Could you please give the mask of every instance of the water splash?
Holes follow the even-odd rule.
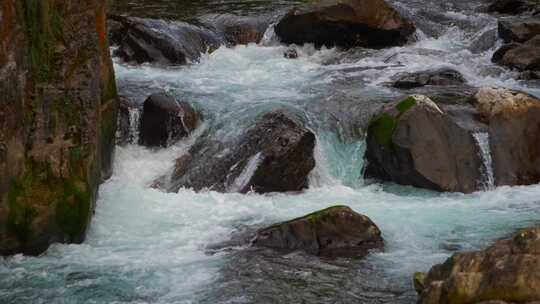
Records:
[[[483,165],[481,169],[483,177],[482,183],[484,190],[490,190],[495,188],[495,182],[492,161],[491,151],[490,146],[489,134],[486,132],[477,132],[472,134],[477,144],[480,149],[480,155],[482,159]]]

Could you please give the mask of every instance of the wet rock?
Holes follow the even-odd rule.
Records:
[[[99,184],[111,175],[118,106],[117,90],[106,30],[106,0],[70,1],[32,1],[2,0],[0,9],[0,118],[0,254],[5,255],[21,253],[37,255],[43,253],[51,243],[83,243],[94,210]]]
[[[533,11],[539,7],[538,1],[533,0],[495,0],[488,8],[488,12],[495,13],[507,14],[512,15],[516,15],[524,13],[529,11]]]
[[[197,114],[191,105],[185,102],[179,101],[172,97],[167,95],[158,93],[148,97],[144,103],[140,129],[140,135],[139,144],[150,147],[167,147],[182,138],[187,136],[197,127],[199,118]]]
[[[213,31],[201,25],[179,22],[112,15],[109,18],[114,25],[111,29],[109,36],[112,40],[112,44],[118,46],[113,55],[120,57],[127,62],[145,63],[148,62],[168,64],[184,64],[198,59],[200,54],[213,51],[226,42]]]
[[[140,122],[140,112],[139,106],[129,99],[120,95],[119,102],[118,125],[116,143],[119,145],[125,145],[138,142],[138,135],[134,131],[138,129]]]
[[[286,222],[277,224],[259,231],[252,244],[256,246],[287,250],[302,250],[313,255],[337,257],[342,256],[352,257],[357,256],[365,256],[371,249],[383,247],[384,243],[379,229],[368,217],[357,213],[345,206],[336,206],[307,215],[303,217]]]
[[[208,189],[221,192],[239,192],[244,193],[252,190],[260,193],[298,191],[307,187],[308,175],[315,165],[313,152],[315,144],[315,136],[296,115],[282,111],[273,111],[263,116],[239,138],[227,143],[222,143],[204,137],[191,148],[188,154],[181,157],[178,161],[171,179],[171,184],[168,188],[169,191],[178,191],[181,187],[192,188],[196,190]]]
[[[454,70],[446,68],[430,71],[425,71],[410,73],[405,73],[399,74],[394,77],[396,79],[392,86],[397,88],[408,89],[425,86],[427,85],[434,86],[441,86],[458,85],[462,84],[466,82],[462,75],[458,72]]]
[[[540,80],[540,71],[526,71],[520,74],[520,79],[523,80]]]
[[[501,65],[521,71],[531,70],[536,71],[540,70],[540,34],[525,43],[520,45],[512,44],[505,47],[494,55],[493,60]]]
[[[476,54],[484,52],[491,49],[493,47],[494,47],[498,39],[498,30],[496,29],[491,29],[480,35],[480,36],[473,40],[469,49],[471,52]]]
[[[474,108],[468,105],[449,105],[437,104],[427,97],[420,95],[415,95],[402,100],[384,106],[379,113],[371,120],[368,130],[364,172],[365,178],[371,178],[440,191],[472,192],[482,187],[479,183],[482,179],[481,169],[483,165],[473,133],[486,128],[483,124],[476,121]]]
[[[474,96],[473,104],[478,110],[483,119],[489,123],[489,134],[494,174],[496,185],[526,185],[540,183],[540,100],[525,93],[505,89],[483,88]]]
[[[526,18],[520,17],[511,17],[509,18],[500,19],[498,25],[498,29],[499,35],[506,43],[515,42],[523,43],[540,34],[540,17],[530,17]]]
[[[211,15],[200,18],[203,22],[210,25],[215,28],[217,32],[224,36],[229,46],[240,45],[245,45],[251,43],[259,43],[262,39],[270,23],[270,19],[266,16],[259,16],[251,17],[237,16],[229,14],[223,14],[219,15]]]
[[[294,59],[298,58],[298,53],[295,49],[289,48],[291,49],[287,49],[284,53],[284,57],[288,59]]]
[[[486,249],[481,251],[459,253],[455,254],[444,263],[433,267],[425,276],[419,292],[420,298],[418,302],[424,304],[441,303],[533,303],[540,300],[540,278],[538,274],[540,267],[540,226],[520,230],[513,238],[498,241]]]
[[[412,22],[403,17],[393,8],[383,0],[333,0],[329,1],[318,1],[290,11],[275,27],[275,32],[283,43],[301,45],[305,43],[313,43],[318,47],[325,46],[329,47],[338,46],[347,48],[360,46],[361,47],[379,48],[404,44],[415,31],[415,27]]]

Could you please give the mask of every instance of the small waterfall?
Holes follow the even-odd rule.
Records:
[[[269,25],[264,34],[263,37],[260,42],[260,45],[265,46],[278,46],[280,43],[279,38],[275,32],[275,27],[277,24],[277,22]]]
[[[261,152],[259,152],[251,157],[246,165],[238,177],[236,177],[232,184],[227,187],[228,192],[235,192],[242,191],[247,185],[257,169],[263,160],[263,156]]]
[[[141,111],[138,107],[130,107],[129,110],[129,139],[130,143],[137,143],[138,141],[140,129],[140,125]]]
[[[486,132],[478,132],[473,134],[473,136],[478,145],[480,149],[480,155],[482,159],[483,163],[482,170],[483,179],[482,183],[485,190],[493,189],[495,185],[494,175],[493,171],[491,151],[490,147],[489,134]]]

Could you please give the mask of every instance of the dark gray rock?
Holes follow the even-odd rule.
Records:
[[[172,97],[167,95],[158,93],[148,97],[144,103],[141,121],[139,143],[144,146],[153,147],[167,147],[180,139],[185,137],[197,127],[199,120],[198,115],[190,104],[179,101]]]
[[[379,229],[368,217],[357,213],[345,206],[334,206],[290,221],[277,224],[259,231],[253,242],[254,246],[259,246],[284,250],[301,250],[314,255],[334,257],[347,256],[345,257],[364,256],[372,249],[384,247],[384,243]]]
[[[394,80],[393,86],[397,88],[408,89],[430,85],[431,86],[441,86],[458,85],[463,84],[466,82],[462,75],[458,72],[454,70],[446,68],[436,70],[416,72],[412,73],[405,73],[399,74],[394,77],[395,81]]]
[[[199,25],[182,22],[177,22],[162,20],[120,16],[114,15],[109,17],[110,23],[114,25],[110,29],[109,36],[113,45],[117,46],[114,55],[119,57],[128,62],[145,63],[147,62],[169,64],[184,64],[198,59],[202,53],[213,51],[226,42],[212,30],[200,24]]]
[[[476,54],[484,52],[491,49],[493,47],[494,47],[498,39],[498,30],[496,29],[492,29],[485,32],[472,41],[471,45],[470,45],[469,49],[471,52]]]
[[[252,190],[260,193],[296,191],[302,190],[308,186],[308,175],[315,166],[314,154],[315,138],[314,134],[305,127],[301,119],[292,114],[281,111],[274,111],[264,115],[241,137],[231,142],[223,143],[213,140],[208,136],[204,136],[190,149],[189,153],[178,159],[168,187],[168,191],[178,191],[181,187],[192,188],[196,190],[208,189],[221,192],[239,192],[244,193]]]
[[[337,46],[348,48],[357,46],[375,48],[379,48],[404,44],[416,29],[413,23],[403,17],[393,8],[383,0],[334,0],[330,1],[316,1],[291,11],[275,26],[276,33],[283,43],[294,44],[314,43],[317,47],[326,46],[330,47]]]

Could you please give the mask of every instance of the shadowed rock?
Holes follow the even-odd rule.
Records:
[[[315,137],[313,133],[306,128],[301,120],[294,115],[280,111],[274,111],[262,116],[255,125],[248,129],[244,135],[232,142],[222,143],[204,137],[191,148],[188,154],[184,155],[178,159],[170,182],[169,191],[178,191],[181,187],[192,188],[196,190],[208,189],[221,192],[239,192],[244,193],[252,190],[260,193],[298,191],[307,187],[308,175],[315,165],[314,155]]]
[[[522,71],[530,70],[535,71],[540,70],[540,35],[539,35],[523,44],[512,44],[502,47],[493,57],[494,62],[498,63],[504,66]]]
[[[404,44],[415,31],[415,25],[403,17],[393,8],[383,0],[331,0],[329,1],[318,1],[290,11],[275,27],[276,33],[283,43],[294,44],[314,43],[317,47],[326,46],[355,47],[359,46],[364,47],[379,48]]]
[[[371,249],[384,247],[384,243],[379,228],[367,217],[357,213],[345,206],[336,206],[320,211],[293,220],[277,224],[259,231],[253,242],[255,246],[286,250],[301,250],[314,255],[335,257],[342,256],[352,257],[357,256],[365,256]]]
[[[523,13],[537,9],[540,7],[538,1],[532,0],[495,0],[488,8],[488,12],[506,14],[515,15]]]
[[[140,129],[140,135],[139,144],[150,147],[166,147],[187,136],[197,127],[199,118],[197,114],[189,103],[178,101],[173,97],[163,94],[153,94],[147,98],[144,103]]]
[[[434,86],[443,86],[458,85],[463,84],[466,82],[462,75],[458,72],[454,70],[446,68],[430,71],[425,71],[410,73],[405,73],[399,74],[394,77],[395,81],[392,85],[397,88],[407,89],[425,86],[427,85]]]
[[[118,47],[113,54],[128,62],[145,63],[147,62],[169,64],[184,64],[198,59],[202,53],[213,51],[226,42],[215,33],[215,32],[201,25],[153,19],[148,19],[113,15],[108,17],[112,25],[109,34],[112,44]]]
[[[440,191],[473,192],[480,187],[478,181],[482,180],[482,161],[479,155],[479,149],[472,133],[486,127],[474,120],[474,108],[467,105],[448,105],[436,104],[430,99],[421,95],[415,95],[406,99],[386,105],[371,121],[368,129],[367,146],[365,157],[367,163],[364,169],[364,177],[373,178]]]
[[[521,230],[511,239],[498,241],[485,250],[455,254],[444,263],[434,266],[426,275],[416,274],[415,279],[415,285],[418,289],[420,297],[418,303],[424,304],[449,303],[536,303],[540,300],[540,278],[538,274],[540,270],[540,226]]]

